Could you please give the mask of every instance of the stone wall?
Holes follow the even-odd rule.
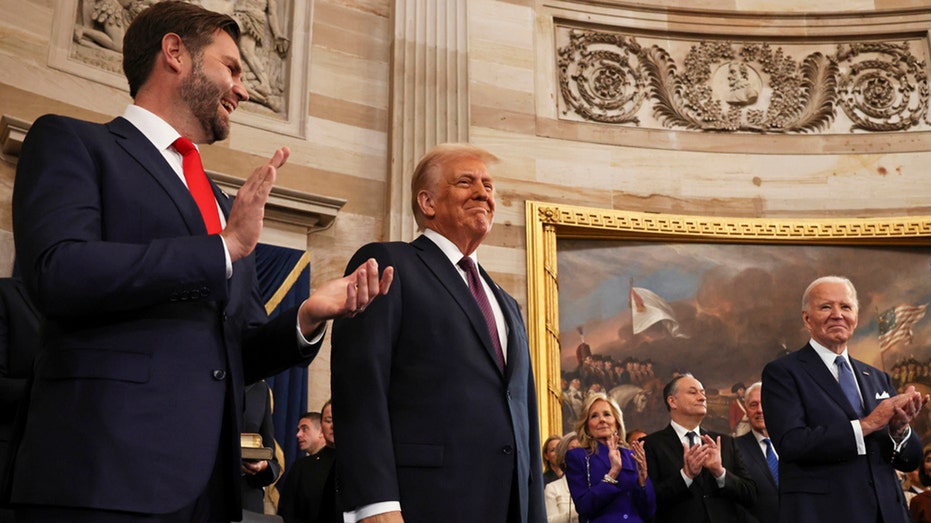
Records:
[[[912,42],[916,56],[927,60],[927,32],[931,11],[918,0],[830,0],[817,2],[817,13],[807,0],[752,0],[652,1],[472,0],[438,4],[421,0],[317,0],[289,19],[292,49],[301,51],[285,82],[291,94],[283,119],[266,106],[254,117],[238,119],[229,141],[205,148],[207,168],[243,178],[278,145],[288,145],[294,152],[279,178],[281,187],[347,200],[332,227],[306,237],[315,283],[339,275],[352,251],[367,241],[413,237],[404,187],[417,154],[440,140],[469,140],[496,153],[503,161],[492,170],[498,184],[496,227],[479,252],[484,267],[523,304],[527,304],[525,201],[533,200],[612,209],[712,216],[771,217],[848,217],[929,214],[927,120],[907,130],[878,131],[846,130],[767,133],[748,130],[729,132],[664,127],[659,120],[648,125],[603,123],[566,118],[560,97],[557,49],[567,44],[554,28],[562,23],[597,32],[629,32],[652,44],[675,41],[684,56],[690,41],[769,41],[802,51],[833,49],[837,40],[879,39],[884,42]],[[62,48],[73,40],[61,34],[61,17],[75,19],[77,0],[0,0],[0,113],[29,121],[49,111],[105,122],[121,112],[130,98],[120,86],[61,68]],[[15,158],[8,154],[0,164],[0,273],[10,273],[13,256],[9,205]],[[329,393],[329,348],[311,365],[311,407],[316,408]],[[301,231],[287,230],[281,234],[291,242]]]

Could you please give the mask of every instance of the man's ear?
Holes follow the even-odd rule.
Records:
[[[168,67],[174,71],[180,73],[182,69],[182,64],[186,55],[188,55],[187,51],[180,36],[174,33],[168,33],[162,38],[161,55]]]
[[[436,213],[435,206],[435,202],[432,195],[429,191],[423,189],[418,192],[417,201],[421,211],[424,217],[430,218],[434,217]]]

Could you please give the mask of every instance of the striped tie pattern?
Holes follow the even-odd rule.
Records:
[[[776,484],[778,486],[779,481],[778,470],[778,459],[773,448],[770,438],[763,438],[763,442],[765,443],[766,447],[766,460]]]
[[[481,283],[479,274],[473,260],[466,256],[461,259],[457,264],[466,272],[469,288],[479,307],[485,319],[490,336],[496,352],[499,368],[503,373],[505,366],[505,362],[492,307]]]

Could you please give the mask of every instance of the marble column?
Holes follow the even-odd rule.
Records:
[[[409,240],[415,237],[417,227],[411,212],[410,179],[417,161],[424,153],[438,143],[469,141],[468,41],[466,0],[450,0],[439,2],[432,0],[396,0],[394,15],[394,41],[392,57],[390,170],[388,187],[389,213],[387,237],[391,240]]]

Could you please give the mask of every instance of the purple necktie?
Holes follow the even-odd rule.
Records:
[[[472,259],[468,257],[463,257],[457,264],[466,272],[469,288],[483,315],[497,356],[499,368],[503,371],[505,367],[505,362],[492,307],[482,285],[478,271]]]

